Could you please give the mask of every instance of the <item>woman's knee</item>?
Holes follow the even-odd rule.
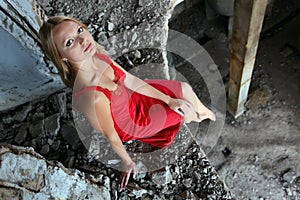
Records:
[[[189,92],[193,91],[191,86],[186,82],[181,82],[181,86],[183,91],[188,92]]]

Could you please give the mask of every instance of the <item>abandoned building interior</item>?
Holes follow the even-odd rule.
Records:
[[[0,4],[0,39],[1,43],[0,68],[0,199],[186,199],[254,199],[295,200],[300,199],[300,51],[300,0],[165,0],[157,1],[135,0],[117,1],[107,0],[2,0]],[[96,41],[103,46],[113,59],[127,70],[143,79],[174,79],[188,82],[201,100],[215,112],[217,118],[216,122],[206,121],[183,125],[170,149],[157,150],[142,142],[132,141],[124,143],[126,150],[136,157],[138,174],[130,180],[126,190],[119,191],[119,160],[110,148],[106,140],[90,129],[83,130],[87,121],[72,108],[72,90],[64,85],[55,66],[42,51],[38,33],[39,28],[49,16],[67,15],[84,22]],[[88,137],[85,131],[91,133]]]

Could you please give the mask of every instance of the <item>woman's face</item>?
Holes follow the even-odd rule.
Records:
[[[61,23],[54,28],[53,33],[53,38],[54,42],[63,61],[69,60],[72,63],[77,63],[84,62],[88,58],[92,57],[96,51],[95,41],[89,32],[83,27],[77,23],[72,21],[67,20]]]

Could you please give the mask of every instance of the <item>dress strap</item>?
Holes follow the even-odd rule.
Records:
[[[118,67],[114,64],[112,60],[109,56],[105,54],[97,53],[98,58],[103,61],[110,65],[114,71],[115,77],[115,81],[114,79],[115,83],[117,81],[123,81],[125,78],[125,73]]]
[[[107,55],[100,53],[95,54],[97,55],[99,59],[105,62],[110,65],[113,65],[113,62],[111,58]]]
[[[105,62],[111,66],[114,72],[115,78],[114,82],[123,81],[124,81],[125,77],[125,73],[114,64],[112,60],[108,55],[100,53],[96,53],[97,57],[101,60]],[[98,91],[103,92],[108,98],[110,95],[110,91],[107,89],[100,86],[94,85],[90,86],[87,86],[80,90],[73,93],[73,98],[76,98],[85,92],[90,91]]]

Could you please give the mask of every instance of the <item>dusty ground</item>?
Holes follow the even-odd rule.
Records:
[[[299,168],[300,154],[299,116],[300,57],[288,44],[294,44],[299,34],[299,29],[296,28],[300,21],[299,15],[283,26],[281,30],[272,36],[261,41],[256,66],[258,70],[262,70],[262,73],[257,72],[254,77],[252,90],[250,92],[250,99],[248,104],[249,110],[239,119],[232,125],[228,124],[224,127],[223,142],[220,143],[227,146],[233,153],[225,164],[219,171],[225,179],[229,187],[233,188],[237,196],[244,197],[251,197],[254,199],[261,197],[268,199],[299,199],[300,173]],[[262,75],[268,76],[269,81],[264,84],[259,84]],[[282,55],[287,51],[293,51],[288,55]]]
[[[297,39],[299,43],[299,33],[300,15],[285,12],[285,16],[275,8],[272,15],[266,17],[262,38],[259,45],[257,58],[245,113],[235,120],[228,112],[222,134],[215,148],[208,156],[222,178],[238,199],[300,199],[300,171],[299,167],[300,157],[299,153],[300,145],[299,101],[300,97],[299,89],[300,83],[300,54],[296,47]],[[171,27],[187,34],[201,42],[201,37],[207,40],[208,35],[209,39],[202,44],[218,65],[226,86],[228,79],[228,68],[229,62],[227,58],[229,51],[226,44],[226,25],[226,18],[220,17],[213,21],[207,22],[200,13],[201,7],[191,9],[182,14],[170,23]],[[279,9],[291,10],[295,5],[291,3]],[[281,23],[274,26],[274,16],[277,21],[281,17]]]

